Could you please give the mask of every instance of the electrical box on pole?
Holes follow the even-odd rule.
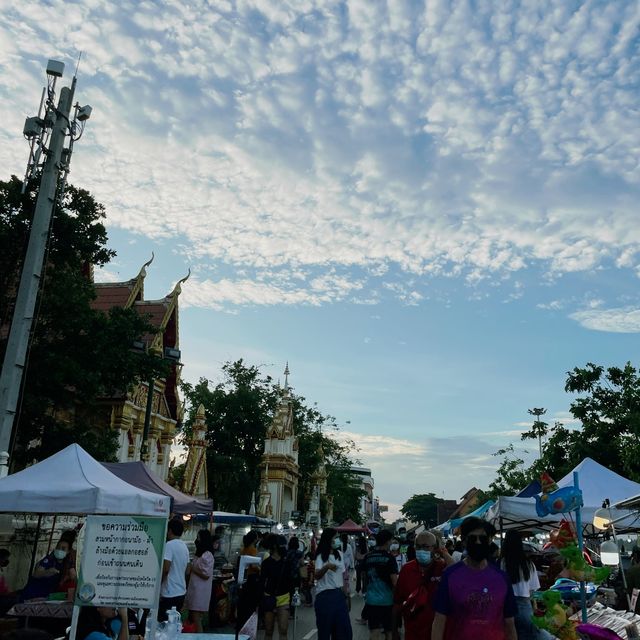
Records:
[[[40,288],[44,258],[51,228],[51,220],[56,202],[61,198],[65,180],[68,173],[73,144],[82,134],[87,116],[82,120],[78,119],[79,105],[75,105],[75,117],[70,120],[76,81],[75,76],[70,87],[64,87],[61,91],[57,107],[55,103],[55,81],[62,76],[64,69],[63,62],[50,60],[47,66],[48,84],[43,93],[38,117],[27,119],[23,132],[30,144],[29,159],[23,187],[24,192],[28,180],[34,177],[39,169],[42,173],[27,249],[23,264],[17,296],[0,377],[0,478],[8,474],[9,450],[23,377],[37,299]],[[83,115],[91,113],[91,107],[83,107]],[[64,143],[68,136],[70,145],[65,149]],[[44,153],[44,164],[39,163]]]

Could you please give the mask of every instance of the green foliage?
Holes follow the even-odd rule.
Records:
[[[41,291],[37,306],[21,404],[16,422],[12,464],[18,468],[31,461],[41,459],[74,442],[78,442],[97,458],[103,460],[114,459],[117,435],[96,425],[102,411],[102,424],[109,422],[99,399],[123,394],[138,380],[163,373],[164,369],[160,360],[130,350],[133,341],[154,330],[135,310],[114,309],[108,314],[93,310],[90,305],[95,295],[94,287],[88,276],[88,265],[102,266],[115,255],[106,246],[106,231],[102,223],[104,209],[87,191],[68,185],[62,203],[55,211]],[[30,189],[24,196],[20,194],[21,182],[14,176],[7,182],[0,182],[0,308],[3,325],[9,323],[37,194]],[[6,339],[0,345],[0,355],[4,355]]]
[[[184,430],[185,436],[190,435],[197,408],[201,403],[205,407],[208,446],[207,453],[209,493],[218,509],[233,511],[249,510],[252,492],[258,495],[261,463],[265,436],[281,397],[281,392],[271,377],[262,375],[259,368],[239,361],[225,363],[222,368],[223,380],[212,388],[210,381],[203,378],[195,385],[185,383],[182,388],[187,406],[187,417]],[[311,477],[321,461],[325,463],[328,475],[328,493],[334,496],[334,517],[347,513],[357,513],[362,492],[348,475],[348,468],[356,463],[349,455],[356,447],[351,443],[343,443],[328,434],[337,432],[335,419],[320,412],[316,406],[308,406],[305,399],[291,392],[294,431],[299,443],[298,458],[300,472],[297,510],[306,511],[311,490]],[[324,453],[320,458],[319,449]]]
[[[366,493],[362,488],[361,481],[359,477],[349,471],[349,469],[343,466],[334,466],[329,471],[327,486],[327,493],[334,497],[333,514],[335,523],[340,524],[346,520],[350,519],[359,524],[363,524],[360,512],[361,499]]]
[[[429,493],[425,494],[418,494],[414,495],[406,501],[400,509],[401,513],[411,521],[425,525],[427,527],[432,527],[438,524],[437,505],[443,502],[442,498],[438,498],[434,493]]]
[[[530,470],[525,467],[524,460],[517,455],[512,444],[506,447],[497,451],[492,455],[501,457],[501,461],[497,471],[497,477],[489,486],[489,490],[483,494],[486,500],[495,499],[502,495],[513,495],[530,483]]]
[[[575,429],[570,429],[557,421],[552,428],[540,420],[536,409],[529,412],[538,418],[531,430],[523,434],[521,438],[537,440],[545,436],[546,441],[542,447],[542,456],[526,469],[521,459],[515,456],[512,445],[498,454],[511,453],[503,461],[498,470],[498,476],[491,486],[491,495],[511,495],[526,485],[543,471],[547,471],[556,480],[564,476],[587,456],[611,470],[635,481],[640,481],[640,374],[628,361],[624,367],[605,367],[591,363],[568,372],[565,387],[566,392],[579,395],[570,405],[570,413],[581,425]]]

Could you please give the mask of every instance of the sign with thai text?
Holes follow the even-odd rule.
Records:
[[[81,559],[76,592],[76,604],[81,605],[145,608],[156,607],[162,572],[163,556],[167,522],[165,518],[137,516],[88,516],[81,537]]]

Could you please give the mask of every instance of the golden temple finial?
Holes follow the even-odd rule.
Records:
[[[284,372],[285,379],[284,383],[284,387],[285,393],[289,388],[288,378],[290,374],[289,366],[287,360],[286,365]]]
[[[205,409],[203,404],[201,403],[198,407],[197,411],[196,412],[196,418],[204,418],[205,416]]]
[[[182,289],[181,290],[181,285],[189,279],[191,274],[191,269],[189,268],[186,276],[178,281],[170,295],[171,296],[177,296],[181,293]]]
[[[146,268],[150,266],[154,260],[155,256],[154,252],[152,250],[152,254],[151,257],[147,262],[143,264],[139,272],[139,273],[138,277],[142,277],[142,278],[146,277]]]

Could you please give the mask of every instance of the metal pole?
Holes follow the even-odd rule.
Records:
[[[39,292],[45,252],[48,241],[59,176],[61,159],[75,87],[75,78],[70,88],[64,87],[61,91],[57,110],[45,116],[56,118],[53,126],[47,158],[43,169],[27,250],[25,257],[0,379],[0,478],[8,475],[9,449],[25,366],[27,353],[37,297]]]
[[[582,623],[587,623],[586,587],[583,579],[579,584],[580,586],[580,591],[581,613]],[[581,505],[576,510],[576,526],[580,553],[583,554],[584,545],[583,542],[582,521],[581,512]],[[578,472],[573,472],[574,488],[579,491],[579,476]]]
[[[140,454],[140,460],[145,461],[148,459],[148,446],[147,442],[149,437],[150,421],[152,409],[155,384],[155,380],[152,376],[148,382],[148,389],[144,423]]]
[[[29,571],[29,579],[33,573],[35,565],[37,551],[38,541],[39,536],[41,528],[42,514],[39,514],[37,524],[33,547],[32,548],[32,552]]]

